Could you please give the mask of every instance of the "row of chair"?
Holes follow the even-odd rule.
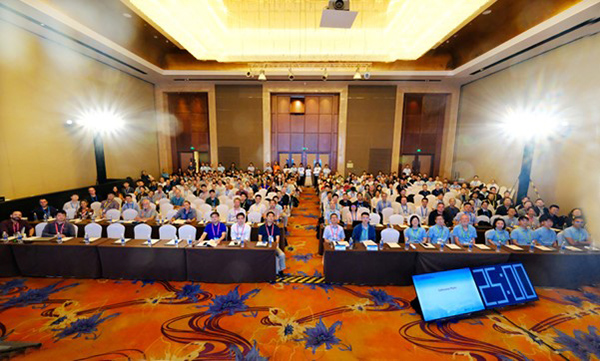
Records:
[[[159,239],[172,239],[177,237],[180,239],[196,239],[197,230],[194,226],[188,225],[183,225],[178,228],[172,225],[167,224],[159,227]],[[106,229],[106,237],[118,239],[119,238],[124,237],[126,227],[119,223],[115,223],[109,225]],[[143,223],[135,226],[133,230],[135,239],[146,239],[151,237],[152,227]],[[103,227],[96,223],[90,223],[84,227],[85,232],[90,238],[99,237],[103,237]],[[43,230],[47,223],[43,222],[36,225],[35,232],[37,237],[41,237]],[[76,234],[78,233],[78,228],[75,224]]]

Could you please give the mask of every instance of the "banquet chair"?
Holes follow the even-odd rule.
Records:
[[[113,238],[117,239],[123,237],[124,237],[125,230],[125,226],[119,223],[113,223],[108,226],[106,230],[107,232],[107,238]]]
[[[159,229],[159,239],[163,240],[164,239],[172,239],[176,238],[177,230],[175,226],[167,224],[168,225],[162,225]]]
[[[399,241],[400,234],[398,230],[391,228],[387,228],[381,231],[381,242],[386,243],[398,243]]]
[[[38,224],[35,226],[35,233],[36,237],[42,237],[43,230],[47,224],[47,222],[43,222]]]
[[[89,223],[91,224],[87,224],[84,228],[84,233],[88,235],[88,236],[92,238],[95,237],[102,237],[102,226],[96,223]]]
[[[122,217],[124,221],[134,220],[138,215],[138,214],[137,210],[133,209],[127,209],[122,212]]]
[[[184,240],[190,239],[195,240],[197,231],[196,228],[190,225],[184,225],[178,228],[178,235],[179,239],[186,239]]]
[[[121,215],[121,214],[120,210],[116,209],[111,209],[106,212],[106,218],[110,220],[119,220]]]
[[[137,239],[146,239],[151,238],[152,228],[152,227],[147,224],[142,223],[137,225],[134,228],[134,238]]]

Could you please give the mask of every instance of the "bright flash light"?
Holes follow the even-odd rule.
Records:
[[[564,123],[565,122],[560,122],[556,115],[550,112],[535,110],[519,110],[509,109],[503,121],[502,127],[505,133],[521,139],[547,138],[559,133]]]
[[[122,117],[112,111],[102,110],[85,111],[78,119],[77,123],[85,128],[94,132],[103,134],[116,132],[120,130],[125,126]]]

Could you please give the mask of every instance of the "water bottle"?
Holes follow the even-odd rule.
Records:
[[[59,233],[57,236],[57,242],[58,244],[62,244],[62,235]]]
[[[192,241],[191,236],[188,236],[187,241],[188,246],[191,247],[193,246],[193,242]]]
[[[87,231],[84,235],[84,243],[86,244],[90,244],[90,239],[88,234]]]
[[[560,248],[560,253],[563,254],[565,253],[566,247],[566,241],[563,241]]]
[[[152,247],[152,242],[151,237],[148,237],[147,239],[147,243],[148,247]]]
[[[404,250],[407,251],[409,250],[409,241],[407,240],[405,240],[405,245]]]
[[[16,234],[16,238],[18,243],[22,243],[23,239],[23,237],[21,233],[22,232],[17,232]]]
[[[445,242],[445,240],[439,240],[440,244],[440,252],[444,252]]]
[[[32,213],[34,214],[34,221],[38,221],[38,217],[36,212]]]
[[[529,253],[533,253],[534,251],[534,244],[535,246],[534,242],[531,242],[530,245],[529,249]]]
[[[352,237],[350,237],[349,242],[349,248],[352,249],[354,245],[354,242]]]
[[[384,244],[383,240],[380,240],[379,247],[378,246],[379,250],[383,250],[384,246]]]
[[[500,253],[501,249],[501,245],[502,245],[500,241],[499,240],[496,244],[496,252],[499,253]]]
[[[8,234],[4,231],[2,235],[2,238],[5,243],[8,242]]]
[[[242,237],[241,242],[241,248],[244,248],[245,246],[245,241]]]
[[[272,246],[273,238],[274,237],[270,236],[268,238],[268,244],[269,248]]]
[[[468,245],[468,252],[472,252],[473,250],[473,241],[470,241]]]
[[[44,213],[44,218],[43,216],[45,222],[46,221],[48,220],[48,214],[46,213]]]
[[[124,246],[125,246],[125,242],[126,244],[124,236],[121,236],[120,241],[121,241],[121,245]]]

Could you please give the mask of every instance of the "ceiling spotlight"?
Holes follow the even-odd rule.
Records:
[[[322,79],[323,81],[327,81],[328,77],[328,73],[326,68],[325,67],[324,72],[322,76]]]
[[[266,74],[265,76],[265,71],[263,70],[261,70],[259,75],[258,78],[259,81],[266,81],[267,79]]]
[[[292,72],[291,67],[288,71],[288,79],[291,81],[293,81],[295,77],[293,73]]]
[[[355,73],[354,72],[353,79],[356,80],[361,80],[362,78],[362,77],[358,68],[357,69]]]
[[[487,15],[491,13],[493,11],[489,9],[486,10],[482,12],[483,15]]]
[[[132,18],[132,15],[128,13],[123,13],[122,15],[127,18]]]
[[[363,76],[364,76],[365,81],[366,80],[370,79],[371,75],[370,72],[366,71],[368,72],[365,72]]]
[[[246,73],[246,77],[248,78],[252,77],[252,72],[251,71],[247,71]]]

